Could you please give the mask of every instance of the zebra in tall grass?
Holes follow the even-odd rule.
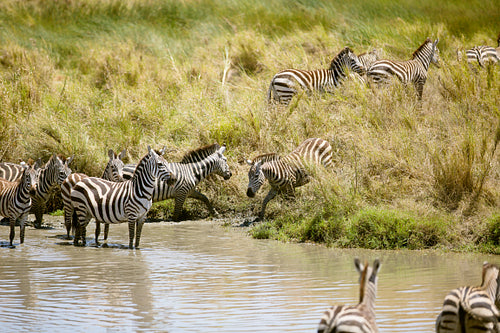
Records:
[[[135,236],[135,248],[139,247],[141,233],[145,218],[152,204],[152,195],[156,178],[166,181],[171,177],[172,173],[166,166],[164,159],[148,146],[148,153],[142,158],[134,172],[132,179],[117,183],[94,177],[87,177],[78,182],[71,191],[71,199],[77,219],[73,219],[75,230],[74,244],[78,246],[80,237],[85,246],[86,232],[86,226],[92,217],[102,223],[119,223],[128,222],[129,232],[129,248],[133,249]],[[137,233],[134,232],[137,225]]]
[[[38,174],[38,184],[35,192],[33,196],[31,211],[35,216],[35,220],[34,224],[35,228],[40,228],[43,220],[43,214],[46,209],[46,203],[50,195],[51,190],[52,190],[59,185],[61,185],[64,181],[72,172],[69,166],[73,159],[73,155],[67,159],[54,153],[46,164],[37,170]]]
[[[445,298],[443,304],[443,308],[436,321],[436,333],[465,332],[471,333],[478,332],[500,332],[500,323],[499,325],[500,313],[495,304],[500,301],[499,288],[499,270],[498,266],[485,262],[483,265],[481,286],[477,287],[466,286],[452,290]]]
[[[71,200],[71,190],[77,183],[88,176],[82,173],[71,173],[61,185],[61,194],[64,206],[64,221],[67,232],[67,238],[70,239],[70,236],[72,224],[73,211],[74,211]],[[120,182],[124,181],[123,176],[123,170],[124,164],[122,160],[125,156],[126,152],[125,148],[118,156],[111,148],[108,152],[109,160],[105,168],[101,178],[107,180],[114,182]],[[96,243],[98,240],[98,236],[100,232],[100,223],[96,220]],[[105,224],[105,235],[107,235],[107,229],[109,228],[109,224]]]
[[[310,180],[309,176],[306,171],[307,163],[321,164],[327,168],[331,168],[333,165],[331,152],[332,148],[328,141],[318,138],[309,138],[300,144],[296,149],[286,156],[282,157],[275,153],[259,155],[252,160],[246,160],[250,167],[248,174],[249,180],[247,191],[247,196],[253,198],[267,178],[271,187],[263,202],[260,213],[256,221],[261,221],[264,217],[266,207],[269,201],[273,199],[278,193],[282,193],[289,197],[294,197],[294,189],[307,184]]]
[[[379,54],[377,50],[373,49],[372,51],[363,53],[358,55],[358,58],[361,63],[365,69],[368,69],[374,62],[379,60]],[[354,72],[349,74],[350,78],[362,84],[366,84],[366,73],[362,76],[357,73]]]
[[[286,69],[274,75],[269,87],[267,95],[268,103],[272,99],[287,106],[293,97],[298,93],[298,89],[300,88],[308,92],[316,91],[323,92],[332,92],[336,87],[340,85],[347,75],[347,69],[348,69],[362,76],[366,71],[359,59],[351,50],[349,47],[345,47],[331,62],[329,69],[309,70]]]
[[[374,333],[378,332],[378,328],[376,324],[375,307],[375,302],[377,287],[378,273],[381,265],[378,259],[374,261],[373,266],[369,266],[366,261],[363,265],[357,257],[355,260],[355,266],[360,276],[360,295],[359,304],[352,306],[345,305],[333,306],[325,312],[320,321],[318,328],[318,333],[343,332],[370,333]]]
[[[10,231],[9,244],[12,248],[15,234],[14,227],[15,227],[15,223],[19,218],[20,224],[20,243],[24,243],[25,226],[31,205],[31,197],[30,193],[37,188],[37,173],[35,169],[32,165],[26,165],[20,179],[15,182],[11,182],[4,179],[0,179],[0,215],[9,219]]]
[[[499,56],[496,49],[492,47],[483,45],[484,46],[475,46],[470,49],[466,50],[465,53],[467,59],[467,63],[472,64],[477,63],[480,67],[484,67],[491,63],[492,64],[497,64],[500,60]],[[460,62],[462,59],[462,52],[457,50],[457,57]]]
[[[227,158],[223,155],[226,149],[225,145],[221,146],[218,143],[211,145],[199,148],[188,153],[183,157],[180,163],[166,163],[168,169],[172,170],[176,181],[172,184],[168,184],[168,182],[157,180],[153,191],[153,202],[163,201],[172,198],[175,200],[175,204],[173,218],[174,221],[179,221],[181,217],[183,205],[187,198],[192,198],[204,202],[208,209],[210,214],[214,215],[215,211],[209,199],[203,194],[195,189],[198,184],[211,174],[214,173],[222,177],[226,180],[230,179],[232,174],[227,163]],[[136,166],[127,164],[124,168],[124,177],[128,178]]]
[[[427,78],[428,69],[431,63],[432,63],[439,67],[439,49],[437,48],[438,38],[434,42],[428,37],[425,42],[414,52],[411,60],[405,61],[396,61],[384,59],[380,60],[374,62],[367,71],[367,76],[370,82],[379,83],[388,82],[392,76],[396,76],[404,85],[412,83],[416,90],[418,99],[422,100],[423,88]]]

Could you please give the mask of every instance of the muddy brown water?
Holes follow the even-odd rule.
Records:
[[[245,233],[246,229],[205,221],[192,221],[179,223],[145,223],[139,250],[128,250],[128,230],[126,224],[112,225],[107,247],[75,247],[61,236],[65,233],[60,223],[53,228],[39,229],[27,228],[25,244],[19,245],[18,226],[16,230],[15,249],[7,248],[8,226],[0,226],[0,314],[0,331],[5,332],[130,332],[146,331],[175,332],[314,332],[324,310],[334,304],[356,304],[359,293],[357,275],[353,263],[354,257],[371,260],[379,257],[382,261],[376,303],[377,323],[381,332],[433,332],[435,320],[447,292],[460,285],[480,284],[482,261],[500,263],[498,256],[420,251],[390,251],[342,250],[307,244],[293,244],[253,239]],[[93,235],[94,223],[88,227],[87,235]]]

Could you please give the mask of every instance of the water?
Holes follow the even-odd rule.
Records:
[[[60,237],[64,232],[62,227],[40,230],[27,228],[25,244],[13,248],[0,247],[0,326],[2,332],[68,332],[138,332],[142,331],[183,332],[314,332],[325,309],[334,304],[356,304],[359,296],[358,279],[353,262],[355,256],[371,261],[381,258],[376,308],[377,322],[381,332],[432,332],[445,295],[450,290],[461,285],[480,285],[482,261],[500,262],[496,256],[409,251],[340,250],[305,244],[285,244],[278,242],[252,239],[239,228],[225,227],[204,221],[177,223],[147,223],[143,229],[140,250],[129,250],[124,245],[128,244],[128,230],[125,224],[110,227],[109,247],[75,247]],[[0,226],[1,245],[5,245],[8,237],[8,226]],[[93,235],[93,224],[88,227],[87,235]],[[17,227],[15,242],[19,241]]]

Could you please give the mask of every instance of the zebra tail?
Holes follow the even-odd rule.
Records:
[[[78,233],[79,227],[78,217],[75,210],[73,210],[72,218],[71,229],[71,233],[73,233],[76,240],[76,238]]]
[[[274,85],[274,79],[273,79],[270,84],[268,89],[267,96],[267,102],[270,103],[271,101],[273,91],[275,96]]]

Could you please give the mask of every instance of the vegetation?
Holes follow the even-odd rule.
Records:
[[[500,138],[500,75],[498,66],[474,71],[456,60],[456,49],[485,44],[494,46],[498,32],[497,2],[492,0],[408,1],[313,1],[257,0],[253,2],[221,0],[180,1],[100,0],[27,1],[11,0],[0,3],[0,159],[4,161],[42,157],[45,161],[54,152],[75,156],[72,170],[98,176],[106,163],[108,149],[127,149],[129,161],[137,161],[146,151],[146,146],[167,146],[167,158],[176,162],[188,150],[213,142],[226,143],[233,177],[227,182],[213,176],[200,187],[214,202],[221,216],[250,220],[259,209],[267,188],[262,189],[255,200],[246,197],[247,169],[244,160],[266,152],[287,153],[309,136],[328,139],[334,148],[335,170],[329,173],[319,169],[313,183],[298,189],[296,201],[274,200],[267,207],[267,221],[251,228],[254,237],[325,243],[332,246],[378,248],[436,248],[500,253],[500,156],[498,145]],[[369,89],[355,82],[348,82],[334,94],[296,97],[289,108],[268,107],[265,98],[268,85],[274,73],[284,68],[323,69],[345,45],[360,53],[378,48],[385,57],[406,60],[427,37],[440,38],[441,68],[431,67],[421,106],[416,101],[414,89],[396,83],[381,89]],[[205,206],[196,202],[186,205],[193,217],[206,217]],[[155,206],[154,219],[169,214],[172,203]]]

